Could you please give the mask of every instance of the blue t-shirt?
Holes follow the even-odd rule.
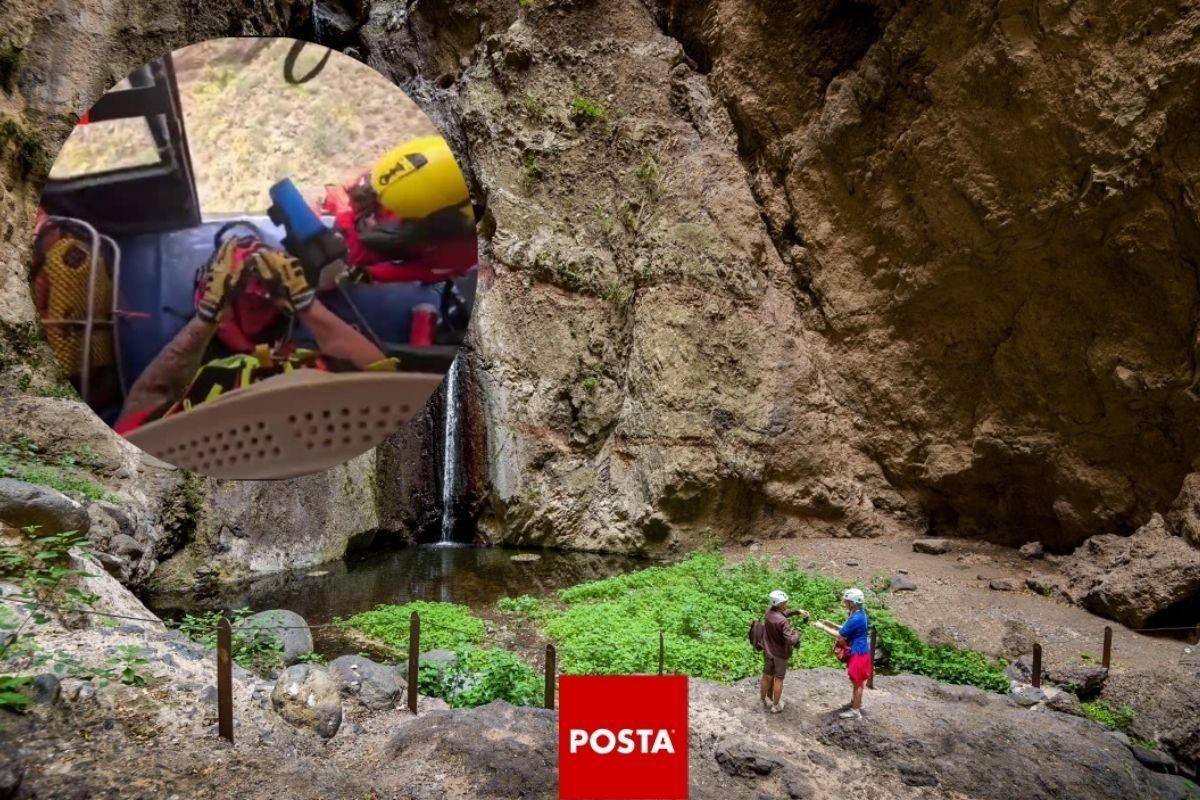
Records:
[[[853,613],[840,629],[839,634],[849,642],[851,647],[850,651],[852,655],[863,654],[868,654],[870,650],[868,637],[869,633],[868,618],[863,610],[859,609]]]

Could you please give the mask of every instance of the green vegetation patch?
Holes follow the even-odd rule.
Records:
[[[232,657],[235,663],[250,671],[260,675],[270,675],[283,667],[283,647],[281,639],[271,630],[247,625],[246,620],[254,614],[249,608],[240,608],[231,613],[232,632],[231,641]],[[212,649],[217,648],[217,628],[223,616],[220,610],[193,614],[187,614],[174,625],[188,638]]]
[[[420,643],[422,651],[437,649],[454,649],[483,642],[485,631],[483,621],[472,614],[468,606],[452,603],[416,601],[400,605],[380,605],[373,609],[350,617],[345,624],[395,649],[399,655],[407,650],[412,612],[417,611],[421,620]]]
[[[562,672],[569,674],[649,673],[657,670],[659,630],[664,634],[664,668],[670,672],[729,682],[761,673],[761,657],[747,642],[748,624],[762,614],[768,592],[780,587],[791,596],[791,607],[807,609],[815,618],[846,619],[839,600],[846,583],[798,568],[793,562],[773,569],[765,559],[750,559],[728,566],[719,553],[697,554],[675,565],[650,568],[561,590],[558,596],[565,608],[553,613],[538,605],[535,609],[547,635],[557,644]],[[934,647],[922,641],[913,630],[898,623],[879,598],[870,597],[867,610],[893,670],[924,675],[945,682],[968,684],[1000,693],[1008,688],[1002,665],[977,652],[950,647]],[[807,627],[791,661],[793,668],[838,667],[828,636]],[[529,603],[519,598],[510,601],[512,610]]]
[[[0,442],[0,477],[7,477],[52,488],[65,493],[80,495],[92,501],[101,500],[115,500],[104,487],[84,476],[79,467],[83,465],[95,468],[97,456],[89,449],[83,453],[69,452],[54,458],[24,437]]]
[[[23,128],[14,120],[8,119],[0,122],[0,150],[11,150],[12,163],[17,173],[23,178],[42,175],[47,169],[47,157],[44,147],[36,136]]]
[[[498,700],[504,700],[515,705],[536,705],[542,700],[543,682],[524,661],[508,650],[493,648],[462,647],[457,650],[458,662],[448,667],[424,663],[419,670],[419,689],[421,694],[442,698],[452,707],[474,707]]]
[[[585,124],[600,121],[607,116],[608,111],[605,105],[598,101],[584,96],[576,96],[571,102],[571,117],[578,124]]]

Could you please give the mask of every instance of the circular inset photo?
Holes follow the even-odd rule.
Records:
[[[453,362],[466,331],[474,299],[477,264],[475,227],[467,184],[450,148],[428,117],[390,81],[345,54],[286,38],[229,38],[194,44],[149,63],[112,88],[81,119],[57,156],[41,199],[31,286],[51,349],[67,378],[95,412],[140,449],[173,465],[219,478],[262,479],[290,477],[329,468],[375,446],[423,407]]]

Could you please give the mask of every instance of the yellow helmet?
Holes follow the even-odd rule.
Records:
[[[371,183],[383,207],[407,219],[420,219],[447,208],[462,206],[468,203],[469,195],[465,180],[446,141],[441,136],[427,136],[414,139],[390,151],[375,164],[371,173]]]

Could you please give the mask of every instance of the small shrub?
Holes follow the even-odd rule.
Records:
[[[421,620],[420,643],[422,651],[436,649],[452,649],[481,642],[485,632],[483,621],[472,614],[466,605],[424,601],[416,601],[400,605],[380,605],[373,609],[350,617],[345,623],[393,648],[399,654],[407,650],[411,613],[417,611]]]
[[[521,171],[521,182],[527,191],[531,189],[534,184],[541,180],[544,176],[544,171],[532,155],[527,155],[524,160]]]
[[[460,647],[456,651],[458,662],[448,666],[422,664],[419,670],[418,688],[422,694],[442,698],[452,707],[473,707],[486,704],[495,700],[504,700],[515,705],[532,705],[538,702],[542,686],[539,678],[527,664],[514,654],[506,650],[495,648]]]
[[[533,621],[541,622],[551,618],[557,613],[554,609],[549,607],[538,598],[527,595],[522,595],[517,597],[509,597],[501,598],[497,603],[497,609],[505,613],[521,616]]]
[[[13,164],[20,177],[25,178],[42,174],[46,169],[46,155],[40,140],[34,135],[23,129],[12,119],[0,121],[0,149],[5,149],[12,144]]]
[[[614,278],[605,287],[601,295],[605,300],[616,308],[621,308],[627,303],[631,296],[629,289],[622,284],[619,279]]]
[[[246,608],[234,610],[231,615],[232,631],[231,643],[233,660],[244,668],[262,676],[276,671],[282,667],[283,646],[281,640],[267,631],[241,625],[254,613]],[[186,615],[177,623],[178,630],[186,637],[214,650],[217,645],[217,627],[224,615],[220,610]]]
[[[571,117],[578,124],[588,124],[602,120],[607,116],[607,108],[600,102],[587,97],[577,96],[571,102]]]

